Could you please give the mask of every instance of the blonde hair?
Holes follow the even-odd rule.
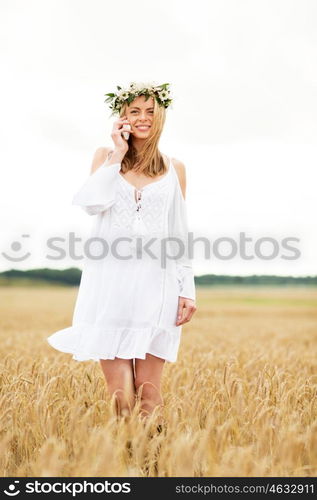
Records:
[[[162,155],[158,148],[159,141],[166,118],[166,109],[162,106],[159,105],[155,98],[153,99],[154,103],[153,118],[149,136],[145,140],[142,149],[138,152],[133,146],[131,133],[128,140],[129,148],[121,163],[121,168],[124,174],[125,173],[133,168],[137,172],[152,177],[165,174],[167,171],[167,166],[164,162]],[[125,115],[128,104],[126,102],[120,111],[120,117]]]

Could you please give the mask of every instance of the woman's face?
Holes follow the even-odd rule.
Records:
[[[132,137],[139,138],[147,138],[153,121],[154,105],[154,98],[150,97],[146,102],[144,96],[139,96],[134,99],[126,109],[126,113],[125,114],[129,122],[134,133]]]

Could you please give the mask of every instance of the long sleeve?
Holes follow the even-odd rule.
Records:
[[[106,210],[115,202],[116,185],[118,178],[118,173],[121,167],[121,163],[116,163],[108,166],[103,164],[92,173],[74,196],[72,202],[73,205],[79,205],[84,211],[90,215],[94,215]]]
[[[195,287],[194,274],[191,261],[189,257],[188,236],[188,227],[187,208],[178,179],[176,179],[176,185],[174,190],[174,194],[168,217],[169,223],[169,235],[173,258],[175,257],[176,263],[177,277],[179,284],[179,296],[191,299],[195,301],[196,299],[196,291]]]

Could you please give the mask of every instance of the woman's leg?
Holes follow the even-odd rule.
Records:
[[[165,361],[164,359],[155,356],[148,353],[147,352],[145,360],[137,358],[135,360],[135,380],[134,382],[137,395],[140,397],[141,407],[141,416],[148,416],[151,414],[155,407],[163,404],[161,393],[161,378]]]
[[[135,402],[134,372],[133,371],[133,359],[128,359],[114,358],[113,360],[109,359],[100,359],[100,363],[107,383],[108,389],[111,395],[115,394],[117,414],[121,416],[123,415],[130,414],[134,406]]]

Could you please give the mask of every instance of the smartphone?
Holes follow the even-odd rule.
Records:
[[[130,133],[128,131],[132,129],[131,128],[130,124],[123,124],[123,129],[126,130],[128,130],[122,132],[122,137],[123,135],[124,139],[128,140],[130,135]]]

